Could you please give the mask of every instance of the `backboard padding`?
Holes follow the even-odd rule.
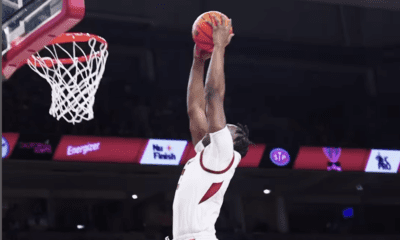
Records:
[[[25,0],[26,5],[14,12],[12,17],[6,20],[2,27],[3,46],[8,47],[2,56],[2,75],[8,80],[16,70],[25,64],[27,59],[33,54],[39,51],[56,37],[72,28],[83,19],[85,12],[85,7],[84,0],[39,0],[29,1]],[[22,0],[7,0],[10,2],[17,2]]]

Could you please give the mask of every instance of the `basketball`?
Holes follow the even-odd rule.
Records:
[[[224,16],[228,19],[229,19],[227,16],[222,13],[215,11],[210,11],[200,15],[196,20],[193,25],[192,32],[192,36],[194,41],[199,48],[208,52],[212,52],[214,47],[213,40],[213,28],[207,22],[207,21],[211,22],[215,25],[215,21],[213,17],[214,16],[216,16],[221,22],[222,20],[222,16]],[[231,28],[229,33],[233,33],[233,29]],[[226,25],[228,24],[227,22]]]

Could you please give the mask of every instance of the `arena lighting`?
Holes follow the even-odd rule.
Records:
[[[364,188],[360,185],[357,185],[356,188],[358,191],[362,191],[363,189]]]
[[[345,209],[344,208],[342,215],[344,216],[342,217],[346,219],[348,218],[352,218],[354,215],[354,209],[350,207]]]
[[[77,229],[84,229],[85,228],[84,225],[77,225]]]
[[[133,195],[132,196],[133,199],[137,199],[139,197],[135,194]]]
[[[262,192],[264,192],[264,194],[269,194],[271,191],[272,190],[266,189]]]

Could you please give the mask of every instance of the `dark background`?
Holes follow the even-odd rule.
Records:
[[[93,120],[74,125],[54,119],[48,112],[51,102],[51,89],[47,82],[26,66],[17,71],[11,79],[3,83],[3,131],[31,134],[61,134],[183,139],[190,140],[189,124],[186,112],[186,91],[194,44],[191,38],[191,27],[197,16],[206,11],[217,10],[233,19],[235,36],[226,53],[226,95],[225,108],[228,122],[248,124],[251,139],[254,143],[267,143],[268,147],[304,145],[396,149],[400,149],[400,73],[400,15],[398,4],[394,2],[386,6],[378,4],[354,4],[340,5],[341,1],[294,1],[290,0],[270,1],[171,1],[165,2],[116,0],[112,1],[86,0],[86,17],[70,32],[88,32],[104,37],[109,43],[109,55],[104,76],[96,95]],[[181,169],[168,167],[147,168],[131,166],[23,161],[3,162],[3,230],[7,239],[162,239],[173,231],[171,224],[173,194]],[[341,174],[249,169],[238,169],[229,189],[216,226],[219,239],[375,239],[398,239],[400,232],[399,177],[391,175],[345,173]],[[343,208],[354,206],[354,219],[344,219],[341,215]],[[262,191],[271,188],[271,194],[265,196]],[[131,194],[137,194],[139,199],[132,199]],[[77,229],[77,225],[84,225],[85,229]]]

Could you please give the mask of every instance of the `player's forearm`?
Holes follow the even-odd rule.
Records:
[[[204,86],[204,64],[201,60],[194,58],[189,78],[188,88],[187,103],[187,109],[189,113],[193,108],[198,109],[199,106],[205,113],[205,109]]]
[[[213,89],[213,91],[217,92],[223,96],[225,93],[225,86],[224,65],[224,60],[225,48],[223,47],[215,46],[213,52],[210,63],[209,68],[207,75],[206,86],[206,90],[209,89]]]

